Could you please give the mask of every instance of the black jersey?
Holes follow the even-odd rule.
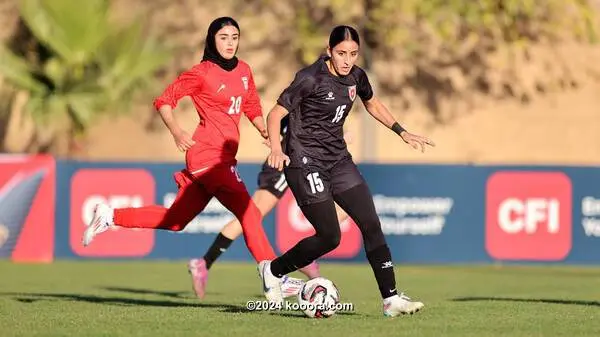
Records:
[[[326,168],[332,167],[335,163],[350,156],[343,135],[343,125],[347,116],[350,111],[357,96],[364,101],[368,100],[374,95],[366,73],[359,67],[355,65],[347,76],[339,77],[330,73],[325,62],[327,58],[321,57],[313,64],[299,71],[290,86],[283,91],[277,102],[289,111],[289,119],[286,137],[286,153],[291,159],[290,167],[301,167],[305,165],[316,165]]]

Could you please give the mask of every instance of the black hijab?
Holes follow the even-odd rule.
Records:
[[[222,57],[217,50],[215,41],[216,37],[216,33],[222,28],[230,25],[236,27],[240,31],[239,25],[233,18],[229,17],[221,17],[214,20],[210,25],[208,29],[205,45],[204,53],[202,61],[210,61],[218,65],[223,69],[227,71],[233,70],[238,64],[238,60],[236,56],[229,60]]]

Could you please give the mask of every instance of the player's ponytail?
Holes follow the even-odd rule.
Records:
[[[352,27],[344,25],[341,25],[336,27],[331,31],[329,39],[329,48],[333,48],[340,43],[344,41],[350,40],[356,42],[360,47],[360,40],[358,32]]]

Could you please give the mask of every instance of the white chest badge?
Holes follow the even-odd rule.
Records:
[[[356,97],[356,85],[353,85],[348,87],[348,94],[351,101],[354,101]]]
[[[244,76],[244,77],[241,78],[241,79],[243,83],[245,91],[246,90],[248,90],[248,78]]]

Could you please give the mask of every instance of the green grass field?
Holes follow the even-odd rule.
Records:
[[[250,312],[245,309],[245,301],[261,299],[261,288],[255,267],[250,264],[217,263],[212,269],[206,298],[199,302],[191,292],[185,261],[167,262],[85,262],[61,261],[46,265],[20,265],[0,261],[0,336],[286,336],[580,336],[600,336],[600,268],[534,267],[476,267],[408,266],[397,268],[398,286],[426,304],[425,310],[415,315],[390,319],[382,316],[381,303],[369,265],[323,264],[322,269],[324,276],[334,280],[340,289],[343,302],[354,303],[355,311],[320,320],[305,318],[301,312]]]

